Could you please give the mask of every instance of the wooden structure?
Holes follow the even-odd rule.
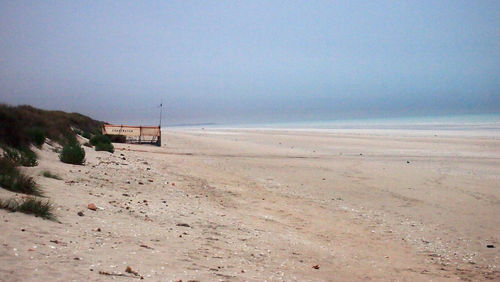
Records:
[[[120,125],[104,124],[102,128],[102,134],[113,135],[121,135],[126,137],[126,143],[150,144],[161,146],[161,126],[134,126]]]

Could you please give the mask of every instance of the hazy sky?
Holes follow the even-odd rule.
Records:
[[[101,120],[120,123],[158,123],[158,105],[163,98],[165,109],[165,123],[271,121],[403,116],[407,115],[500,112],[500,1],[207,1],[17,1],[0,1],[0,102],[12,104],[30,104],[38,107],[80,112]]]

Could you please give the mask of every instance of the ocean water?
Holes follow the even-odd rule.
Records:
[[[400,129],[409,130],[457,130],[461,131],[468,130],[495,131],[500,131],[500,114],[483,114],[479,115],[460,115],[438,116],[405,117],[397,118],[375,118],[335,120],[302,121],[296,122],[282,122],[243,124],[223,124],[207,126],[211,128],[270,128],[283,129],[287,128],[294,129],[385,129],[396,130]]]

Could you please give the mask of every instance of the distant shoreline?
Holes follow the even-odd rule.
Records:
[[[190,124],[178,125],[169,127],[198,129],[201,127],[208,129],[249,129],[304,130],[402,130],[433,131],[437,130],[442,131],[471,131],[500,132],[500,114],[484,114],[482,115],[461,115],[439,116],[406,117],[400,118],[374,118],[356,119],[334,120],[303,121],[293,122],[275,122],[243,123],[236,123],[232,124],[228,123],[210,123]]]

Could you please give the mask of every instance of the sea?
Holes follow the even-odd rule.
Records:
[[[226,129],[236,128],[277,129],[358,129],[403,130],[428,130],[451,131],[466,131],[473,130],[488,131],[500,133],[500,113],[496,114],[479,114],[436,116],[422,116],[408,117],[386,118],[371,118],[349,119],[321,120],[305,121],[283,122],[236,123],[231,123],[211,124],[206,126],[206,128],[211,128]],[[199,128],[204,126],[194,126]]]

